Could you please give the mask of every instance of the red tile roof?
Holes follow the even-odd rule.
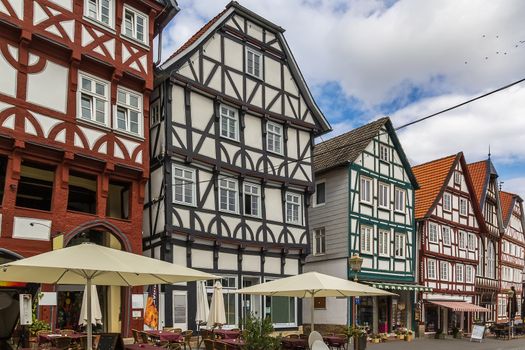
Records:
[[[468,169],[471,176],[472,181],[476,198],[478,205],[481,205],[483,193],[487,185],[488,179],[488,173],[489,173],[487,168],[488,164],[487,160],[483,160],[475,163],[468,164]]]
[[[415,166],[412,169],[414,174],[420,187],[416,192],[415,201],[415,218],[420,219],[424,218],[432,207],[437,197],[440,193],[452,168],[452,167],[456,160],[461,154],[460,153]]]
[[[500,200],[502,212],[503,222],[504,226],[507,226],[508,223],[514,206],[514,199],[518,196],[516,195],[508,192],[502,191],[500,191]]]

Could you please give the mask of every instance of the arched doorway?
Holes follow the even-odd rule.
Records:
[[[96,331],[126,333],[129,325],[129,288],[125,288],[114,286],[96,286],[102,313],[102,325],[95,328]],[[106,221],[100,220],[96,220],[79,226],[64,235],[63,247],[72,246],[88,242],[105,246],[120,250],[131,251],[131,245],[128,239],[117,227]],[[84,285],[56,285],[57,297],[57,309],[56,314],[55,327],[61,329],[77,329],[79,321],[84,289]]]

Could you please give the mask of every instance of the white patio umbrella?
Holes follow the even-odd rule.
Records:
[[[87,318],[92,319],[91,297],[92,285],[123,286],[135,286],[155,284],[168,284],[201,280],[215,279],[219,277],[190,268],[90,243],[79,245],[51,251],[28,258],[0,265],[0,280],[19,282],[28,282],[50,284],[85,284],[87,288]],[[87,349],[92,350],[92,324],[88,321],[87,328]]]
[[[91,292],[91,324],[95,325],[99,324],[102,325],[102,314],[99,301],[97,290],[95,285],[92,285]],[[79,321],[79,325],[83,326],[87,325],[89,321],[87,305],[87,286],[86,286],[83,294],[83,298],[80,315]]]
[[[198,326],[202,323],[207,322],[210,311],[210,307],[208,303],[205,282],[203,281],[198,281],[196,284],[196,294],[197,302],[196,319]]]
[[[226,317],[224,303],[224,299],[222,291],[222,287],[221,283],[217,281],[214,286],[214,290],[211,301],[210,310],[207,322],[208,327],[212,327],[219,323],[221,325],[226,323]]]
[[[328,297],[344,297],[367,296],[377,296],[394,295],[396,294],[355,282],[316,272],[308,272],[301,274],[279,279],[237,290],[236,293],[243,294],[274,296],[296,297],[301,298]],[[311,330],[314,331],[314,304],[312,301],[311,310]]]

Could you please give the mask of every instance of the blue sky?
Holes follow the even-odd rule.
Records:
[[[331,123],[334,130],[332,134],[323,136],[324,140],[387,114],[392,118],[394,125],[400,125],[441,110],[525,77],[525,25],[525,2],[518,0],[430,0],[426,1],[414,0],[387,1],[373,0],[240,0],[241,4],[286,29],[285,35],[306,80],[320,107]],[[489,146],[504,189],[525,196],[525,84],[521,84],[489,97],[404,130],[399,135],[406,153],[413,165],[462,151],[468,161],[473,162],[487,157]],[[181,10],[164,33],[163,58],[168,56],[207,21],[224,8],[228,0],[178,0]]]

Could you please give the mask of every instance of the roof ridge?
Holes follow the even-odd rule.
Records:
[[[377,123],[383,120],[387,120],[390,118],[387,116],[385,116],[362,125],[352,129],[342,134],[333,137],[329,139],[316,144],[316,146],[319,146],[332,141],[343,138],[345,136],[346,136],[351,133],[357,132],[361,129],[371,125],[372,124]],[[361,140],[364,141],[366,140]]]
[[[412,168],[422,167],[423,166],[428,165],[435,162],[447,159],[448,158],[454,158],[458,156],[458,155],[463,152],[460,151],[460,152],[446,156],[443,156],[443,157],[428,161],[427,162],[416,165],[415,164]]]

